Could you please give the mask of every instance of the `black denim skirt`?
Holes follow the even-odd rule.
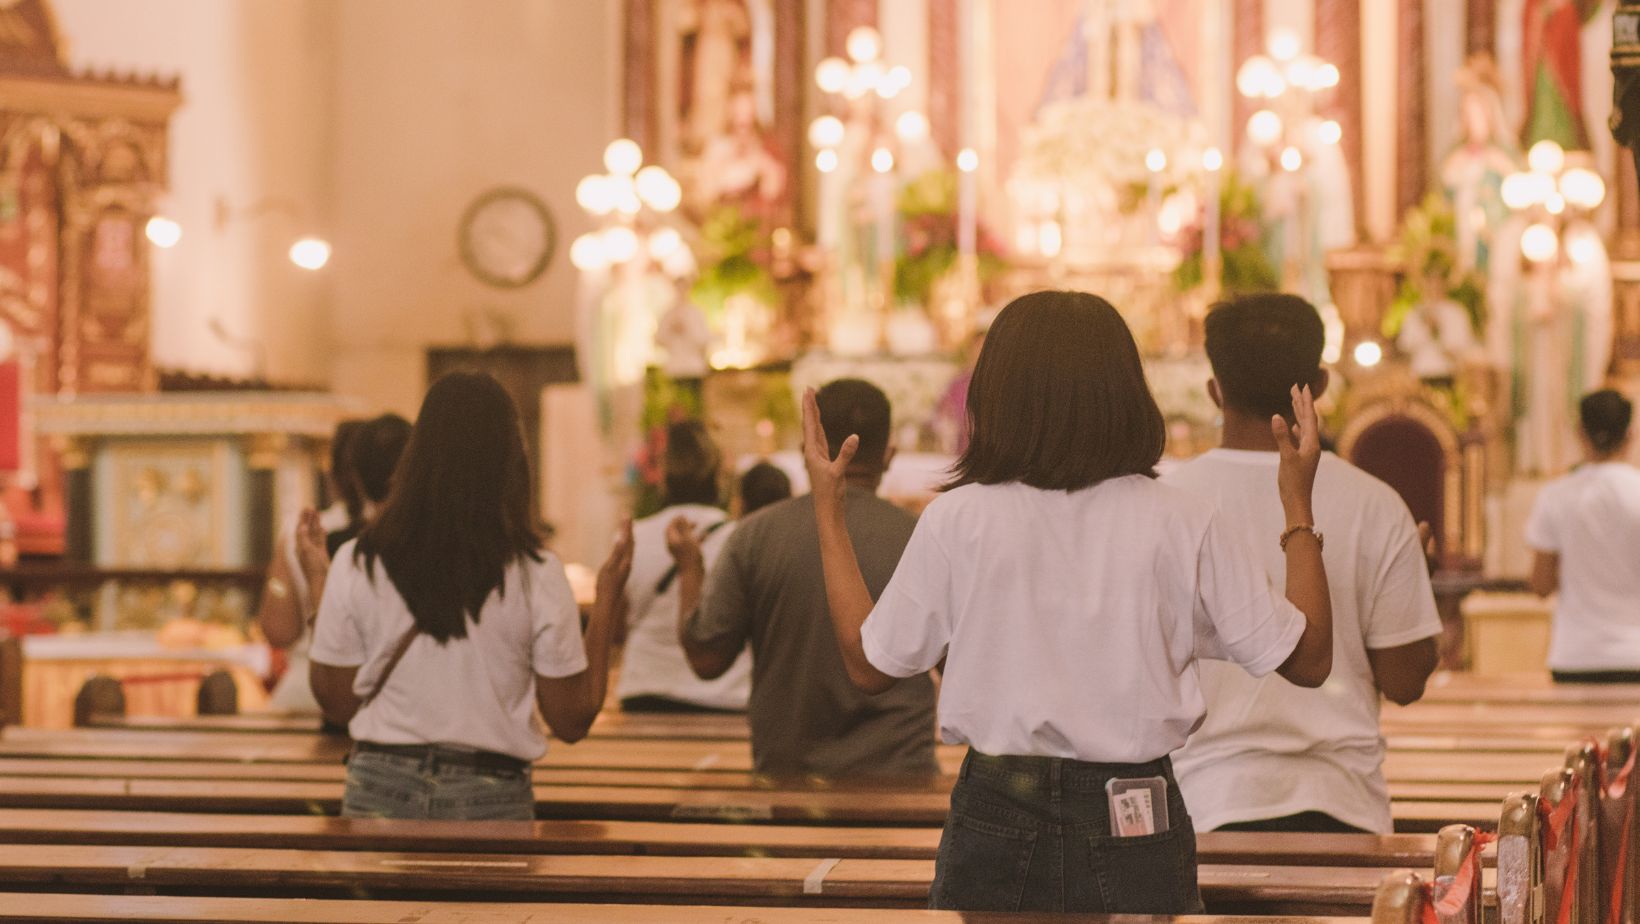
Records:
[[[1195,833],[1168,758],[1141,764],[1099,764],[1061,758],[990,756],[971,750],[964,760],[940,843],[930,902],[931,908],[968,911],[1026,911],[1188,915],[1203,912],[1197,881]],[[1169,829],[1148,835],[1117,837],[1112,834],[1106,785],[1110,780],[1160,777],[1166,781]]]

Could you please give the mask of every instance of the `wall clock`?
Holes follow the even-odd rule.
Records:
[[[517,288],[527,285],[539,277],[549,264],[556,246],[556,226],[547,205],[532,192],[515,185],[490,189],[478,197],[463,213],[458,231],[458,243],[463,263],[474,276],[486,284],[500,288]]]

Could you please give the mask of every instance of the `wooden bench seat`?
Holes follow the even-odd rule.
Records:
[[[766,790],[597,786],[536,786],[538,818],[613,820],[680,820],[755,823],[780,822],[820,824],[943,825],[950,798],[944,791]],[[92,808],[167,811],[333,814],[339,810],[342,787],[336,783],[278,782],[259,780],[201,780],[16,776],[0,778],[0,808]],[[1397,832],[1431,832],[1448,823],[1466,823],[1486,830],[1496,824],[1498,798],[1398,800],[1391,804]]]
[[[104,844],[340,850],[372,850],[525,853],[637,854],[699,856],[837,857],[891,859],[934,859],[940,836],[939,828],[904,828],[585,821],[487,822],[398,821],[295,815],[240,815],[47,809],[0,809],[0,843]],[[1432,835],[1312,834],[1281,836],[1238,832],[1199,832],[1198,857],[1205,863],[1322,866],[1334,865],[1426,868],[1432,865],[1436,841]]]
[[[0,893],[0,921],[44,921],[79,924],[113,924],[117,922],[181,922],[187,924],[435,924],[653,924],[658,920],[674,924],[1120,924],[1134,919],[1083,915],[967,913],[877,909],[821,909],[671,905],[661,908],[638,905],[555,904],[546,903],[288,899],[17,893]],[[1147,918],[1148,924],[1268,924],[1268,917],[1171,918],[1163,916]],[[1367,918],[1291,918],[1282,924],[1368,924]]]
[[[0,888],[45,887],[54,890],[151,890],[157,893],[304,895],[349,894],[361,897],[410,893],[492,898],[512,894],[586,901],[669,901],[893,907],[918,907],[925,903],[935,864],[926,860],[816,859],[433,853],[33,844],[0,847]],[[1366,914],[1384,873],[1383,868],[1204,865],[1199,872],[1203,897],[1210,911],[1219,908],[1270,914]]]

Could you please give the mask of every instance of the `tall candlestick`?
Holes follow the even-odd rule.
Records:
[[[1203,237],[1203,280],[1211,296],[1216,298],[1221,287],[1222,268],[1221,217],[1222,178],[1223,156],[1217,148],[1211,148],[1203,155],[1203,165],[1207,175],[1207,183]]]
[[[876,220],[876,256],[880,267],[885,274],[890,271],[896,252],[895,229],[895,185],[892,173],[894,162],[893,154],[886,148],[877,148],[872,154],[871,163],[876,175],[873,185],[873,190]]]
[[[1167,165],[1167,156],[1160,148],[1149,150],[1146,156],[1145,161],[1148,172],[1147,195],[1147,204],[1152,242],[1157,243],[1160,238],[1159,218],[1160,214],[1160,175]]]
[[[964,148],[957,157],[958,175],[957,243],[959,256],[966,257],[973,256],[977,251],[977,193],[975,172],[978,166],[978,155],[972,148]]]

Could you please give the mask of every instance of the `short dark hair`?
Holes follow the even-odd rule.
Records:
[[[990,328],[968,391],[967,410],[972,435],[969,445],[956,462],[946,490],[969,484],[1022,483],[1039,489],[1075,491],[1111,478],[1137,474],[1153,477],[1167,440],[1164,419],[1149,389],[1135,341],[1117,310],[1101,297],[1081,292],[1045,291],[1021,296],[1004,308]]]
[[[852,434],[860,438],[853,465],[862,468],[882,468],[886,466],[892,415],[890,404],[886,396],[877,386],[861,379],[839,379],[824,385],[816,394],[822,427],[827,437],[829,456],[835,458],[843,443]]]
[[[741,517],[773,504],[791,497],[792,491],[790,479],[782,469],[768,462],[759,462],[752,466],[741,476],[738,487],[741,503]]]
[[[1588,394],[1580,401],[1580,415],[1583,432],[1596,452],[1606,454],[1619,449],[1628,436],[1632,419],[1633,406],[1630,400],[1615,390],[1605,389]]]
[[[1215,306],[1205,317],[1206,351],[1224,403],[1235,410],[1262,417],[1291,416],[1291,388],[1314,384],[1320,375],[1326,330],[1315,307],[1297,295],[1271,293],[1245,296]]]
[[[363,500],[378,504],[386,500],[389,493],[393,474],[411,435],[412,425],[399,414],[388,413],[364,422],[349,440],[348,461]]]
[[[663,464],[666,499],[667,504],[691,503],[712,506],[720,503],[719,475],[721,455],[703,423],[696,419],[671,424],[666,431],[666,445]]]
[[[508,565],[542,558],[532,499],[533,481],[517,409],[504,387],[485,373],[455,372],[439,378],[428,390],[387,501],[377,518],[361,532],[354,554],[372,577],[378,560],[422,632],[440,642],[467,636],[467,618],[476,622],[489,595],[503,589]]]

